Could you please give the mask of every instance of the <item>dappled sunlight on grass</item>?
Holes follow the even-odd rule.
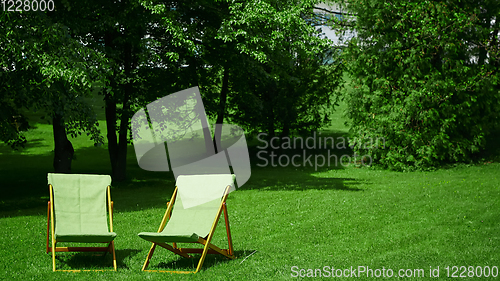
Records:
[[[497,265],[499,261],[497,253],[500,245],[498,219],[500,189],[498,185],[499,164],[493,164],[420,173],[403,173],[357,168],[334,169],[316,172],[286,168],[254,168],[249,182],[228,197],[229,218],[235,249],[240,258],[232,261],[217,257],[209,257],[202,271],[195,276],[173,276],[174,280],[195,279],[212,280],[224,275],[236,279],[259,279],[264,276],[274,279],[287,279],[291,273],[290,268],[295,265],[304,268],[315,268],[327,265],[341,268],[366,264],[373,268],[425,268],[458,264]],[[85,273],[71,276],[77,280],[100,276],[107,279],[140,278],[164,279],[171,276],[139,272],[150,245],[136,235],[141,231],[156,231],[174,187],[172,174],[141,171],[133,167],[135,163],[130,163],[130,180],[113,186],[112,198],[115,203],[114,227],[119,236],[115,239],[119,264],[118,273]],[[27,209],[21,208],[16,214],[2,211],[2,237],[10,237],[3,241],[4,261],[16,265],[5,269],[6,274],[16,276],[15,270],[23,269],[31,277],[59,278],[50,272],[50,255],[45,254],[46,205]],[[191,269],[194,261],[177,257],[162,248],[158,248],[150,266],[156,269],[172,268]],[[67,261],[64,257],[58,260],[58,265],[69,268],[87,265],[91,267],[106,268],[108,260],[95,264],[95,258],[76,254]],[[225,246],[224,227],[221,222],[213,239],[216,245]],[[30,241],[32,249],[8,253],[5,249],[15,247],[24,248],[23,241]],[[34,265],[33,270],[25,270],[26,262]],[[44,189],[45,178],[41,178],[38,185]]]
[[[114,225],[118,272],[51,273],[51,256],[45,253],[48,190],[46,176],[52,169],[52,151],[47,125],[38,125],[25,152],[7,151],[5,147],[0,147],[2,159],[0,173],[4,186],[0,203],[0,235],[4,237],[0,243],[0,253],[3,257],[0,268],[7,279],[65,280],[69,278],[77,280],[165,280],[235,280],[290,279],[292,266],[307,268],[366,266],[373,268],[422,268],[428,271],[429,267],[462,266],[500,266],[500,224],[500,184],[500,164],[464,165],[428,172],[401,173],[349,165],[337,165],[318,167],[273,166],[260,167],[255,144],[250,149],[252,176],[245,185],[228,196],[227,204],[236,260],[229,260],[222,257],[208,257],[201,272],[195,275],[176,275],[140,272],[151,243],[137,237],[139,232],[157,230],[175,186],[172,172],[147,172],[138,167],[132,145],[128,152],[128,180],[121,182],[112,182],[111,197],[114,202]],[[106,146],[96,147],[83,137],[74,141],[76,159],[72,163],[73,173],[110,174],[110,167]],[[71,269],[90,268],[109,269],[110,255],[103,257],[85,253],[71,254],[61,253],[57,261],[58,268]],[[173,269],[191,270],[197,265],[197,259],[184,259],[158,247],[150,265],[150,269]],[[223,218],[219,223],[213,242],[222,247],[226,246]],[[322,132],[323,136],[343,136],[346,132],[332,130]],[[293,156],[301,150],[282,150],[280,155]],[[337,155],[352,153],[349,149],[333,149]],[[307,151],[316,155],[325,155],[325,149]],[[362,280],[372,278],[357,277]]]

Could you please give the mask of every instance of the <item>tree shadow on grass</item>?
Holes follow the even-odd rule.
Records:
[[[347,178],[325,177],[328,171],[345,169],[346,167],[355,166],[355,160],[352,156],[354,152],[348,147],[338,146],[329,141],[326,145],[323,141],[327,136],[334,140],[344,137],[345,133],[327,132],[322,135],[322,140],[317,135],[317,139],[323,142],[321,148],[317,142],[314,146],[311,141],[308,148],[304,142],[304,146],[298,146],[290,148],[283,148],[279,145],[275,144],[278,149],[274,149],[269,146],[265,149],[263,144],[259,147],[255,145],[249,147],[250,158],[252,165],[252,174],[250,178],[239,190],[251,190],[255,189],[264,190],[280,190],[284,191],[288,190],[292,191],[313,189],[322,190],[329,190],[360,191],[364,190],[355,186],[367,183],[353,178]]]
[[[175,258],[173,253],[169,252],[170,256],[162,255],[162,259],[165,261],[161,261],[157,264],[150,264],[148,269],[155,270],[168,270],[191,271],[195,271],[199,261],[201,254],[191,254],[192,258],[186,258],[175,255]],[[207,255],[201,269],[202,271],[220,264],[231,262],[240,262],[250,253],[254,252],[254,250],[239,250],[234,252],[236,259],[232,260],[222,255],[216,254],[207,254]]]
[[[46,212],[49,195],[47,183],[47,173],[53,173],[53,152],[43,154],[31,155],[16,153],[2,154],[0,165],[0,178],[2,182],[0,201],[0,217],[24,216],[29,215],[39,215]],[[164,199],[171,195],[175,186],[172,173],[158,173],[145,171],[139,168],[135,159],[134,147],[129,147],[127,163],[129,179],[123,182],[112,182],[111,197],[119,211],[123,206],[121,200],[125,199],[125,204],[137,206],[137,202],[127,202],[127,200],[133,201],[138,199],[148,206],[158,206],[166,204]],[[79,148],[75,153],[77,159],[72,161],[72,173],[89,174],[111,174],[109,158],[106,148],[102,147]],[[152,191],[149,187],[155,187]],[[159,195],[165,194],[165,198]]]
[[[131,269],[126,265],[125,261],[130,259],[135,256],[139,253],[141,252],[141,250],[135,249],[117,249],[116,251],[117,267],[121,269]]]
[[[58,252],[55,259],[59,262],[55,264],[57,269],[86,270],[90,269],[105,270],[113,270],[112,258],[112,254],[108,253],[94,252],[80,252],[62,253]],[[116,249],[115,251],[117,266],[118,269],[129,269],[125,262],[127,260],[137,255],[142,250],[134,249]]]
[[[12,149],[9,145],[5,144],[1,144],[0,147],[0,153],[2,158],[6,155],[23,155],[22,152],[31,149],[35,148],[50,147],[46,144],[45,139],[39,138],[35,138],[37,139],[31,139],[24,144],[24,146],[16,149]]]
[[[30,155],[14,154],[2,155],[0,174],[2,181],[2,196],[0,200],[0,217],[27,215],[40,215],[46,212],[48,198],[47,173],[53,172],[52,164],[53,160],[53,153],[48,153],[39,155]],[[129,146],[127,161],[127,170],[128,180],[121,182],[112,182],[111,197],[115,204],[115,211],[120,212],[136,211],[151,208],[165,207],[166,202],[169,201],[175,187],[173,172],[152,172],[142,170],[137,164],[133,146]],[[321,167],[317,169],[313,167],[295,167],[291,165],[284,167],[259,167],[255,159],[257,150],[251,148],[250,154],[252,166],[252,174],[249,180],[239,189],[243,191],[255,189],[266,190],[288,190],[292,191],[313,189],[324,190],[331,189],[349,191],[358,191],[363,190],[355,186],[365,182],[350,178],[329,178],[314,176],[318,173],[332,170],[343,169],[342,166]],[[105,147],[88,147],[79,149],[75,152],[77,159],[72,162],[72,173],[95,174],[111,174],[108,152]],[[288,150],[286,155],[295,155],[298,151]],[[306,153],[325,153],[325,150],[316,151],[312,150]],[[337,154],[349,153],[349,151],[336,151]]]
[[[47,173],[51,171],[52,165],[52,159],[50,155],[31,155],[9,154],[7,155],[0,155],[1,159],[0,178],[2,181],[0,205],[0,212],[3,212],[2,216],[21,215],[27,215],[17,211],[34,208],[46,208],[48,199],[47,177]]]
[[[358,180],[353,178],[322,177],[314,176],[312,172],[308,171],[302,171],[298,169],[288,168],[277,168],[265,168],[253,169],[251,178],[240,188],[237,190],[252,190],[256,189],[261,190],[278,191],[276,190],[285,191],[310,190],[310,189],[321,190],[333,190],[356,191],[362,191],[364,190],[355,186],[362,184],[367,184],[367,182]]]
[[[104,270],[109,271],[113,270],[113,263],[112,256],[109,252],[105,254],[100,252],[70,252],[66,253],[62,252],[56,252],[56,270]],[[117,257],[117,264],[118,262],[118,255]]]

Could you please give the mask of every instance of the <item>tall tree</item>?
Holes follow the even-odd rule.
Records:
[[[352,80],[352,90],[346,96],[350,124],[357,138],[355,149],[359,154],[369,154],[384,166],[402,170],[428,167],[450,162],[469,161],[484,148],[486,136],[495,128],[499,128],[500,96],[498,63],[499,7],[496,1],[431,1],[411,2],[402,1],[355,1],[346,3],[347,9],[356,16],[350,24],[355,26],[358,36],[351,41],[345,57]],[[385,145],[376,145],[376,139],[385,141]]]
[[[83,42],[86,46],[103,55],[108,61],[105,73],[105,84],[102,89],[102,93],[105,104],[105,114],[106,118],[108,150],[112,170],[111,174],[114,180],[120,181],[126,179],[126,163],[129,132],[129,120],[132,114],[132,109],[140,98],[141,90],[141,82],[145,78],[139,75],[145,73],[140,71],[140,68],[151,68],[147,46],[149,31],[156,26],[152,15],[141,5],[141,1],[133,0],[121,1],[107,0],[109,1],[62,2],[59,9],[53,16],[56,20],[67,25],[72,36]]]
[[[219,37],[225,41],[235,43],[238,52],[247,56],[239,60],[238,70],[233,81],[233,90],[230,100],[233,108],[230,118],[252,130],[266,132],[272,137],[277,131],[286,136],[293,132],[299,133],[316,130],[328,122],[328,114],[336,102],[335,92],[341,77],[340,59],[329,65],[325,64],[325,55],[335,47],[329,39],[321,37],[312,20],[314,18],[313,9],[318,1],[269,1],[248,1],[244,3],[233,3],[230,8],[232,14],[223,24]]]
[[[253,129],[278,123],[277,130],[316,128],[323,120],[324,111],[319,107],[330,100],[331,80],[323,79],[321,75],[328,72],[322,71],[320,54],[329,47],[329,41],[315,37],[315,30],[305,19],[304,15],[311,12],[314,1],[269,1],[245,4],[228,1],[141,1],[137,0],[117,1],[100,1],[94,0],[83,3],[62,1],[51,17],[69,28],[69,34],[87,47],[105,56],[108,62],[105,67],[106,85],[103,89],[106,111],[108,147],[114,180],[123,180],[126,176],[126,160],[129,119],[133,110],[159,97],[178,90],[197,85],[201,85],[208,114],[221,123],[227,118],[246,125],[247,120],[260,120],[248,124]],[[242,118],[229,111],[248,109],[244,107],[245,101],[259,94],[269,84],[274,89],[263,96],[261,103],[273,96],[271,104],[277,108],[270,111],[247,111],[241,114]],[[241,67],[248,67],[246,72],[260,80],[258,88],[245,81]],[[292,6],[291,10],[282,8]],[[315,117],[309,116],[312,111]],[[261,29],[262,24],[268,25]]]
[[[201,1],[176,3],[161,1],[153,1],[149,8],[161,16],[169,37],[174,38],[181,43],[183,50],[177,49],[178,60],[185,63],[185,68],[196,84],[201,86],[206,108],[210,116],[218,123],[230,120],[244,126],[249,130],[258,131],[265,130],[273,134],[277,131],[285,132],[316,129],[326,120],[325,116],[328,111],[320,108],[333,100],[332,92],[339,79],[339,75],[331,74],[341,68],[324,66],[322,54],[332,47],[329,40],[319,38],[316,30],[308,19],[316,1],[269,1],[248,1],[244,3],[228,1]]]
[[[0,89],[2,116],[0,128],[3,141],[12,142],[11,144],[22,143],[23,138],[19,131],[23,126],[19,127],[19,119],[25,125],[26,119],[20,109],[39,110],[44,112],[52,118],[55,144],[54,152],[54,168],[56,172],[70,172],[74,150],[66,134],[74,135],[86,131],[97,143],[100,137],[95,117],[90,106],[82,98],[89,93],[91,82],[100,74],[92,67],[92,63],[100,60],[99,56],[87,49],[79,42],[70,37],[65,26],[54,22],[44,13],[19,13],[3,13],[0,17],[0,24],[5,31],[0,38],[0,45],[3,51],[0,60],[0,74],[3,82]],[[16,118],[13,123],[11,117]]]

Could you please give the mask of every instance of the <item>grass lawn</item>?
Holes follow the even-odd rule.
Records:
[[[0,173],[3,185],[0,201],[0,279],[13,280],[194,280],[280,280],[303,274],[329,275],[323,270],[349,269],[353,268],[359,280],[375,279],[372,275],[393,273],[393,279],[400,273],[413,276],[407,280],[430,279],[429,270],[439,268],[440,279],[446,279],[448,274],[470,274],[470,265],[477,274],[480,269],[490,270],[490,275],[500,274],[500,163],[495,163],[451,168],[428,172],[403,173],[364,168],[333,166],[316,169],[309,167],[259,167],[255,147],[252,151],[252,177],[242,188],[230,194],[228,198],[228,210],[234,246],[238,259],[230,260],[220,257],[208,256],[201,272],[195,275],[176,275],[140,272],[151,244],[136,236],[140,231],[156,231],[174,187],[173,175],[169,173],[157,173],[142,171],[136,164],[133,148],[129,150],[128,181],[113,184],[111,195],[115,204],[114,229],[118,236],[115,240],[118,268],[117,272],[52,273],[50,254],[45,254],[48,192],[46,174],[52,171],[52,134],[50,125],[39,123],[34,130],[27,133],[29,141],[27,148],[21,151],[11,151],[8,147],[0,146]],[[110,170],[106,147],[94,147],[84,136],[73,140],[77,158],[73,163],[73,172],[109,174]],[[57,268],[62,269],[111,268],[111,256],[93,256],[87,253],[58,253]],[[197,259],[184,259],[158,247],[150,265],[150,269],[190,269],[196,266]],[[214,238],[215,245],[225,246],[224,227],[221,222]],[[339,118],[328,131],[338,135],[346,130]],[[369,273],[359,273],[359,269],[366,269]],[[339,155],[347,151],[334,151]],[[320,150],[311,153],[326,153]]]

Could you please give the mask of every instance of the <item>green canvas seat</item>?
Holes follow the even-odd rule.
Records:
[[[150,250],[142,270],[146,270],[155,248],[158,245],[184,257],[190,257],[187,253],[201,253],[202,255],[198,264],[196,271],[164,271],[162,272],[181,273],[195,273],[199,271],[207,254],[222,254],[229,258],[234,259],[226,206],[225,201],[230,190],[234,188],[235,175],[224,174],[222,175],[182,175],[178,177],[176,184],[176,188],[169,203],[158,232],[142,232],[137,235],[142,238],[153,243]],[[224,212],[228,241],[228,249],[221,249],[210,243],[218,221],[222,212]],[[178,248],[176,243],[201,243],[205,248]],[[161,270],[147,270],[150,271],[163,271]],[[172,246],[166,243],[174,243]]]
[[[216,199],[201,205],[188,209],[183,208],[181,199],[177,197],[173,210],[174,216],[169,220],[168,225],[162,232],[143,232],[139,233],[140,237],[151,242],[163,243],[170,242],[197,242],[199,237],[206,237],[210,231],[214,218],[217,214],[217,211],[220,204],[220,199]]]
[[[48,173],[48,179],[50,198],[48,209],[47,244],[47,253],[52,251],[53,263],[53,271],[56,271],[55,262],[55,252],[110,252],[113,256],[113,262],[114,270],[116,270],[116,260],[114,246],[114,241],[116,234],[113,230],[112,219],[113,203],[110,198],[110,190],[111,178],[107,175],[62,174],[61,174]],[[108,247],[56,247],[57,242],[102,243],[108,243]],[[52,246],[49,248],[49,228],[52,235]],[[108,217],[106,209],[109,209],[109,231],[108,228]]]

